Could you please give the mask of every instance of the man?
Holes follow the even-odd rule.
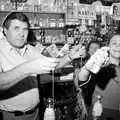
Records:
[[[87,48],[88,56],[89,56],[93,55],[96,51],[96,50],[100,48],[101,46],[100,42],[96,40],[91,40],[93,41],[90,41]]]
[[[3,120],[38,120],[39,116],[38,111],[39,113],[38,107],[37,107],[40,101],[39,100],[38,83],[36,77],[37,74],[49,73],[52,69],[53,71],[56,66],[61,67],[72,60],[75,57],[79,57],[79,55],[78,46],[72,49],[69,54],[59,60],[58,59],[46,57],[40,54],[40,52],[36,48],[32,46],[27,44],[27,39],[30,25],[29,24],[27,16],[20,12],[11,12],[5,19],[3,23],[3,30],[4,36],[1,32],[0,35],[0,86],[0,110],[2,111],[3,115]],[[81,47],[81,51],[83,51],[82,49]]]
[[[94,87],[95,89],[94,94],[97,94],[102,96],[103,108],[104,108],[103,112],[103,116],[107,117],[111,117],[116,120],[119,119],[120,115],[116,112],[114,112],[119,110],[120,100],[120,92],[119,94],[120,88],[120,66],[119,68],[120,60],[120,34],[114,34],[109,43],[109,47],[107,48],[104,47],[100,49],[92,56],[81,70],[81,71],[79,74],[79,80],[84,81],[90,79],[91,81],[93,80],[95,84],[94,83]],[[91,80],[90,78],[91,75]]]

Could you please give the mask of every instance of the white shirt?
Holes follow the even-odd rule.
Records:
[[[30,45],[26,45],[23,49],[21,49],[20,53],[16,52],[18,51],[10,45],[5,38],[1,38],[3,39],[0,39],[0,72],[4,72],[9,70],[22,63],[29,60],[34,58],[36,57],[40,57],[41,55],[39,51],[34,47]],[[0,100],[0,108],[1,110],[10,111],[27,111],[35,107],[39,102],[39,93],[38,88],[34,88],[32,89],[31,89],[11,98],[3,100]]]

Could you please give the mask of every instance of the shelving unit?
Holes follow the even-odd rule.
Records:
[[[14,10],[14,11],[19,12],[24,12],[28,17],[30,21],[31,25],[31,26],[30,30],[33,31],[34,37],[33,35],[32,39],[38,38],[38,35],[39,37],[40,38],[36,40],[43,43],[47,45],[48,43],[48,46],[51,42],[52,44],[52,40],[48,40],[48,38],[53,39],[64,39],[63,41],[65,41],[65,38],[66,37],[60,38],[61,35],[65,36],[65,24],[66,20],[65,17],[66,13],[64,12],[45,12],[47,11],[43,12],[44,11],[40,12],[34,12],[18,11]],[[13,11],[0,11],[0,24],[1,26],[5,16],[11,12]],[[44,33],[44,40],[41,40],[40,37],[41,39],[40,35],[41,37]],[[55,42],[54,40],[54,43],[60,44],[63,42]],[[37,42],[35,41],[35,40],[31,40],[28,42]],[[62,40],[57,40],[60,41]],[[46,40],[47,38],[47,42]],[[59,38],[58,37],[59,35]]]
[[[40,29],[53,30],[53,29],[56,30],[64,30],[66,28],[62,27],[30,27],[31,30],[40,30]]]
[[[54,39],[57,39],[55,40],[59,39],[61,35],[62,37],[62,35],[65,36],[65,27],[64,27],[66,19],[65,21],[65,13],[59,12],[25,12],[25,13],[29,18],[31,23],[31,27],[30,29],[34,32],[37,39],[38,42],[39,40],[42,44],[46,45],[44,44],[49,45],[51,43],[53,43],[52,39],[53,40]],[[59,19],[60,21],[62,18],[62,22],[61,25],[57,25],[60,23]],[[57,43],[59,42],[55,41],[57,42],[54,41],[54,43],[56,43],[58,44],[62,42]],[[66,37],[62,38],[65,39],[65,38]],[[57,37],[59,36],[59,38]],[[59,41],[61,40],[59,40],[57,40]]]

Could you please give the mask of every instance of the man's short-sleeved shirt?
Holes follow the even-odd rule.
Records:
[[[24,79],[9,89],[5,91],[0,91],[0,108],[1,110],[10,111],[27,111],[35,107],[39,102],[39,93],[38,89],[36,76],[35,75]],[[34,47],[30,45],[27,45],[23,48],[22,48],[20,52],[19,52],[9,44],[7,40],[5,38],[1,38],[3,39],[0,39],[0,72],[4,72],[8,71],[12,69],[18,65],[35,58],[41,56],[40,52]]]

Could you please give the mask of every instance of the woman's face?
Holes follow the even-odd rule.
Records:
[[[112,37],[109,44],[110,50],[110,56],[113,58],[119,59],[120,57],[120,35],[116,35]]]
[[[90,56],[94,54],[96,51],[96,50],[100,48],[100,45],[96,43],[91,43],[89,47],[89,48],[88,52]]]

